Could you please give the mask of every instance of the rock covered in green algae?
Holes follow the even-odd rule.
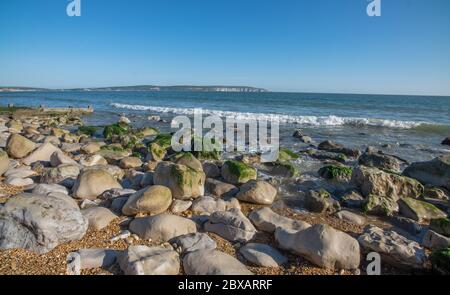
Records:
[[[427,221],[433,219],[442,218],[446,218],[447,214],[443,212],[432,204],[422,201],[410,198],[404,198],[399,200],[399,205],[400,213],[404,216],[412,219],[418,221]]]
[[[250,180],[257,180],[257,170],[254,168],[248,165],[238,161],[227,161],[223,164],[221,173],[223,178],[228,182],[234,184],[242,184],[247,182]]]
[[[204,195],[205,177],[206,179],[205,173],[191,168],[187,166],[168,162],[160,162],[155,170],[154,179],[154,185],[162,185],[171,189],[173,198],[180,199],[187,199],[196,198]]]
[[[353,170],[351,167],[343,166],[332,165],[328,165],[323,167],[319,169],[318,174],[322,177],[326,179],[343,180],[350,179],[352,174]]]

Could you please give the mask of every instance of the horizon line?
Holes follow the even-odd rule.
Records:
[[[281,90],[273,91],[267,88],[262,87],[239,85],[192,85],[186,84],[164,85],[144,84],[139,85],[132,85],[110,86],[81,87],[59,88],[55,88],[27,86],[0,86],[0,90],[5,88],[32,89],[36,89],[56,91],[72,90],[95,89],[114,88],[141,87],[225,87],[250,88],[263,90],[270,93],[281,93],[304,94],[324,94],[347,95],[368,95],[391,96],[412,96],[445,97],[450,97],[450,94],[422,94],[400,93],[392,94],[394,93],[377,93],[355,92],[333,91],[329,92],[317,91],[301,91]],[[2,93],[13,93],[28,92],[26,91],[22,91],[18,91],[4,92]],[[129,90],[129,92],[139,92],[139,90]],[[31,89],[29,92],[33,92]],[[140,91],[146,91],[145,89]],[[246,91],[241,93],[247,93]]]

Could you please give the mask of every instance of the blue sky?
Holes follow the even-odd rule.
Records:
[[[246,85],[266,88],[276,91],[415,94],[450,95],[450,0],[382,0],[382,16],[371,18],[366,15],[367,0],[153,0],[81,0],[82,16],[70,18],[66,14],[67,0],[1,0],[0,5],[0,85],[61,88],[151,84],[164,85],[187,84],[210,85]]]

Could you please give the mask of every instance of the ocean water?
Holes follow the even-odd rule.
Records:
[[[204,92],[200,93],[180,92],[24,92],[20,93],[0,93],[0,105],[12,103],[18,106],[75,107],[86,107],[91,104],[95,110],[95,114],[84,118],[88,123],[100,126],[116,121],[119,114],[124,113],[131,118],[136,125],[156,125],[146,119],[150,115],[159,115],[170,121],[172,117],[181,114],[191,115],[194,108],[202,108],[205,115],[231,116],[244,119],[251,118],[275,120],[280,123],[281,144],[294,149],[304,149],[305,145],[292,138],[293,131],[299,128],[318,142],[328,139],[336,141],[348,146],[363,149],[370,145],[377,147],[388,153],[395,154],[411,161],[427,160],[450,151],[448,147],[440,145],[441,140],[450,135],[450,97],[335,94],[291,93],[222,93]],[[168,125],[158,124],[160,128],[167,129]]]

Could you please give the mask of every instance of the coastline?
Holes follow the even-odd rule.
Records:
[[[258,274],[365,274],[365,255],[375,249],[390,259],[383,263],[382,274],[442,272],[442,266],[432,259],[430,253],[438,251],[437,241],[445,241],[445,233],[431,221],[448,218],[450,205],[446,174],[436,178],[434,161],[419,166],[371,147],[360,149],[343,145],[332,138],[319,142],[301,130],[289,134],[289,139],[301,143],[304,148],[291,150],[282,145],[279,159],[272,163],[261,163],[258,154],[175,154],[167,143],[165,133],[152,127],[168,126],[169,122],[155,116],[135,127],[135,121],[123,116],[118,121],[105,127],[85,125],[82,119],[72,113],[36,116],[35,109],[26,113],[0,114],[2,153],[1,161],[0,212],[2,222],[10,220],[16,207],[21,210],[45,210],[27,204],[25,199],[33,197],[38,204],[52,200],[77,220],[77,238],[58,237],[55,244],[46,244],[19,234],[13,238],[0,232],[3,247],[22,245],[29,250],[0,250],[0,274],[66,274],[66,254],[84,249],[98,248],[111,250],[117,255],[122,255],[137,245],[157,247],[178,257],[173,267],[182,275],[200,266],[187,266],[183,261],[189,255],[178,242],[164,238],[166,233],[155,233],[147,226],[133,227],[133,222],[150,220],[161,215],[177,216],[177,230],[180,234],[199,236],[215,245],[216,250],[233,258],[240,272],[252,272]],[[305,231],[324,231],[335,244],[346,243],[358,248],[358,256],[348,253],[357,263],[344,257],[344,253],[331,253],[332,265],[323,257],[315,258],[305,248],[293,245],[291,240]],[[244,255],[241,248],[248,243],[266,244],[285,259],[278,267],[259,266]],[[92,267],[81,270],[83,274],[122,274],[128,272],[127,262],[121,262],[102,267]],[[160,196],[142,192],[156,186],[171,190],[169,203]],[[386,247],[375,238],[369,242],[365,240],[378,235],[412,254],[406,257],[404,252]],[[165,182],[174,175],[164,172],[164,164],[178,169],[182,182]],[[134,204],[131,214],[123,209],[130,200],[144,197],[151,203]],[[305,158],[314,162],[315,178],[305,172]],[[240,177],[226,171],[225,166],[233,164],[235,160],[238,164]],[[19,229],[30,221],[22,220],[16,224],[6,223],[4,228]],[[63,224],[69,221],[49,211],[52,220]],[[450,159],[443,155],[439,163],[450,166]],[[320,237],[317,242],[326,250],[330,247]],[[258,173],[245,180],[240,178],[254,170]],[[125,231],[130,231],[127,237],[113,239]],[[267,230],[266,224],[276,224],[276,230]],[[299,232],[287,234],[298,226],[304,227]],[[171,222],[161,227],[171,232]],[[430,183],[430,179],[440,179],[439,183]],[[431,234],[434,242],[426,240]],[[96,110],[88,118],[96,117]],[[188,226],[195,224],[195,231]]]

